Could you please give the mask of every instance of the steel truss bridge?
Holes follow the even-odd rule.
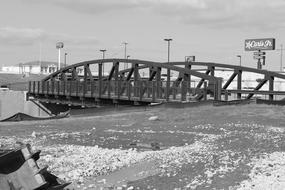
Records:
[[[203,62],[176,62],[164,63],[148,61],[127,59],[103,59],[82,62],[68,66],[48,76],[41,81],[29,81],[28,98],[37,100],[41,102],[86,107],[92,107],[107,103],[141,105],[153,103],[202,101],[208,99],[229,101],[229,99],[234,100],[250,99],[257,95],[265,95],[268,99],[273,101],[276,94],[280,97],[285,96],[285,91],[278,91],[274,90],[275,83],[276,79],[285,81],[285,75],[269,71],[231,65]],[[247,72],[257,74],[262,77],[256,78],[257,84],[253,88],[249,89],[242,88],[243,74]],[[229,78],[224,78],[219,74],[218,70],[227,70],[230,74]],[[108,72],[103,70],[108,68]],[[264,90],[265,85],[268,89]]]

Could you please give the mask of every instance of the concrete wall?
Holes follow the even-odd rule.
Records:
[[[22,91],[1,90],[0,90],[0,120],[4,119],[13,115],[16,113],[20,112],[34,116],[49,116],[41,110],[33,103],[29,101],[26,101],[26,92]]]

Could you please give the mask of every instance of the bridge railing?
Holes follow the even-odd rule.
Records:
[[[164,101],[187,101],[191,95],[195,90],[191,86],[189,81],[184,81],[177,83],[177,81],[171,81],[169,84],[169,88],[167,88],[167,81],[148,81],[144,80],[136,81],[111,80],[101,81],[66,81],[54,80],[52,81],[31,81],[29,84],[29,93],[35,95],[54,96],[56,97],[60,96],[100,98],[117,99],[137,101],[159,102]]]

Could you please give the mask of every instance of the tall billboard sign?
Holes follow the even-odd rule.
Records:
[[[250,51],[267,50],[275,50],[275,39],[273,38],[264,38],[262,39],[246,39],[245,42],[245,51]]]
[[[265,57],[266,59],[265,52],[263,51],[268,50],[275,50],[275,39],[273,38],[263,38],[261,39],[246,39],[244,45],[245,51],[255,51],[253,55],[254,59],[257,59],[257,69],[262,69],[261,59],[263,61],[263,65],[265,65]]]

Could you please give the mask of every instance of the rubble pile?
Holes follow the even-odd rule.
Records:
[[[47,171],[47,167],[41,168],[38,167],[37,161],[40,157],[40,151],[34,152],[31,151],[31,146],[28,144],[24,145],[17,149],[0,149],[0,189],[6,190],[11,189],[27,189],[32,190],[36,189],[49,190],[62,190],[71,183],[65,182]]]

